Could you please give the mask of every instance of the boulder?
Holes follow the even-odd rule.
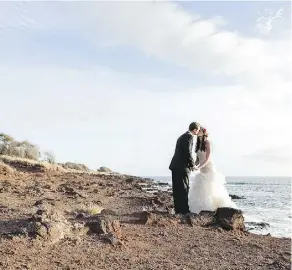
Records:
[[[117,212],[114,211],[109,209],[102,209],[100,213],[103,215],[105,215],[118,216]]]
[[[106,167],[101,167],[96,171],[103,172],[112,172],[112,170]]]
[[[64,183],[66,184],[61,184],[57,189],[57,191],[62,192],[68,195],[74,196],[78,196],[83,198],[87,198],[87,196],[68,184]]]
[[[140,223],[146,225],[153,225],[165,227],[171,225],[175,225],[177,224],[179,220],[178,219],[167,212],[159,211],[144,211],[140,212],[134,213],[133,212],[132,217],[135,217],[136,221],[136,223]]]
[[[157,185],[162,186],[169,186],[169,184],[164,182],[158,182]]]
[[[105,234],[101,236],[101,240],[102,239],[107,242],[113,245],[122,244],[122,243],[114,234],[110,233],[109,234]]]
[[[127,216],[127,222],[134,223],[138,223],[146,225],[155,226],[176,226],[178,223],[187,224],[191,226],[196,226],[216,228],[222,230],[233,230],[246,231],[244,224],[244,220],[242,211],[237,209],[229,208],[218,208],[217,211],[202,211],[198,214],[193,213],[189,213],[185,215],[177,215],[172,213],[172,209],[160,210],[144,211],[132,213]],[[105,224],[99,225],[99,231],[102,231],[102,233],[108,233],[107,229],[102,229],[107,227]]]
[[[235,199],[233,200],[238,199],[245,199],[245,197],[243,196],[234,195],[230,195],[231,199]]]
[[[29,233],[35,237],[39,237],[45,240],[50,242],[55,243],[63,238],[70,233],[71,227],[70,223],[64,217],[61,212],[54,208],[47,205],[43,205],[43,208],[37,210],[36,214],[34,214],[29,225]]]
[[[119,220],[113,218],[108,216],[102,215],[97,215],[87,222],[86,225],[89,229],[91,233],[99,234],[100,235],[113,234],[116,238],[120,238],[122,237],[122,233],[120,225]]]
[[[136,180],[133,178],[128,178],[124,181],[127,183],[131,184]]]
[[[142,224],[149,225],[156,223],[158,219],[157,215],[153,213],[146,211],[142,211],[140,214],[139,220]]]
[[[245,231],[244,220],[243,214],[241,210],[236,209],[232,208],[224,207],[222,208],[218,208],[216,212],[216,221],[223,229],[230,230],[238,230]]]
[[[260,229],[260,230],[269,228],[270,227],[269,223],[263,222],[246,222],[246,226],[247,226],[249,231],[250,230]]]
[[[41,206],[46,204],[55,205],[55,202],[53,198],[42,198],[44,199],[37,200],[34,205],[35,206]]]
[[[210,211],[201,211],[200,214],[189,213],[183,217],[183,223],[186,223],[192,226],[204,226],[202,227],[213,225],[216,223],[216,212]]]

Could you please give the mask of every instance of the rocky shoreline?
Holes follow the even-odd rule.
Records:
[[[170,196],[172,193],[172,188],[170,184],[169,183],[156,181],[154,179],[150,178],[138,178],[142,180],[143,180],[140,184],[138,179],[137,184],[141,189],[143,191],[154,194],[155,195],[159,194],[160,191],[165,192],[169,194]],[[270,227],[269,223],[263,222],[244,222],[247,226],[247,230],[253,232],[254,230],[263,229]],[[231,199],[234,200],[240,200],[245,199],[245,197],[232,194],[230,194]]]
[[[182,216],[173,214],[171,191],[167,183],[157,183],[151,179],[113,173],[103,173],[97,174],[61,172],[54,171],[46,172],[31,172],[15,171],[0,174],[0,269],[197,269],[291,269],[291,238],[275,238],[270,236],[256,235],[246,231],[241,211],[227,208],[220,209],[216,212],[203,212],[198,215],[190,215]]]

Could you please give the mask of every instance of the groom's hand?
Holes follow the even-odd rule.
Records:
[[[195,171],[195,167],[197,166],[193,166],[189,169],[192,171]]]
[[[195,171],[199,169],[199,165],[198,167],[197,165],[193,167],[194,172]]]

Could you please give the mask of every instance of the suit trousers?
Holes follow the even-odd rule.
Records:
[[[172,170],[172,188],[173,192],[174,208],[176,213],[179,214],[184,214],[189,213],[188,197],[189,189],[189,176],[190,172],[187,172],[183,170]]]

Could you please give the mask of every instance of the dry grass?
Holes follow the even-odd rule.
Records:
[[[53,164],[46,162],[37,161],[29,159],[21,158],[12,156],[0,155],[0,160],[1,164],[8,165],[8,167],[14,171],[13,167],[17,169],[19,165],[27,167],[38,167],[44,170],[45,171],[55,171],[67,173],[86,174],[94,175],[109,174],[113,174],[111,173],[92,171],[85,171],[67,168],[65,168],[59,165]]]
[[[69,162],[65,162],[67,163],[61,164],[59,162],[59,165],[63,167],[65,169],[72,169],[82,171],[90,171],[88,167],[86,165],[77,163]]]
[[[19,165],[30,167],[36,166],[39,167],[43,168],[44,170],[51,171],[56,171],[65,172],[65,169],[58,165],[47,163],[49,162],[42,162],[29,159],[22,158],[10,156],[2,155],[0,157],[0,163],[2,160],[2,162],[11,166],[12,167]]]
[[[7,174],[12,174],[14,173],[14,169],[8,165],[0,161],[0,173],[6,174],[9,173]]]
[[[81,213],[85,213],[91,215],[96,215],[101,213],[101,212],[104,208],[100,206],[95,204],[90,203],[87,205],[80,205],[77,210],[77,212]]]

